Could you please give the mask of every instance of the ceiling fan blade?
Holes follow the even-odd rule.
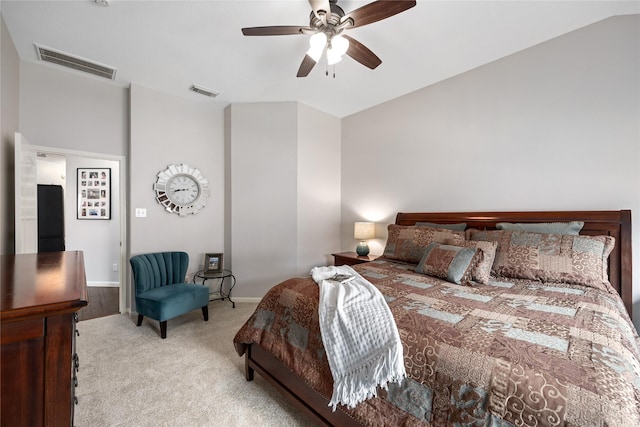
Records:
[[[263,26],[261,27],[254,27],[242,28],[242,33],[246,36],[262,36],[285,35],[289,35],[302,34],[308,30],[313,30],[309,27],[293,26]]]
[[[310,72],[316,64],[316,61],[308,55],[305,55],[305,56],[299,68],[297,75],[297,77],[306,77]]]
[[[350,18],[353,20],[352,28],[363,26],[385,19],[414,7],[416,4],[416,0],[396,0],[392,1],[386,0],[378,0],[361,7],[345,15],[340,22],[344,22]]]
[[[343,37],[349,40],[349,47],[346,54],[358,62],[367,67],[371,69],[374,69],[382,63],[381,59],[369,49],[364,45],[353,38],[345,34],[342,34],[342,38]]]
[[[331,9],[329,0],[309,0],[309,2],[314,14],[318,19],[322,20],[323,24],[326,24],[326,15],[331,15]],[[324,14],[319,14],[319,11],[324,11]]]

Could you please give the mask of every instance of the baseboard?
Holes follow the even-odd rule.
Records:
[[[120,286],[119,282],[99,282],[95,281],[89,282],[88,280],[87,285],[87,287],[120,287]]]
[[[262,299],[263,298],[257,297],[237,297],[232,295],[232,297],[233,301],[237,302],[250,303],[259,303]]]

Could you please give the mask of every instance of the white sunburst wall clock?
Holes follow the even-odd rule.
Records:
[[[157,178],[154,184],[154,190],[156,194],[156,200],[169,212],[184,216],[197,213],[206,206],[209,195],[209,182],[197,168],[193,168],[186,164],[177,165],[173,164],[157,174]]]

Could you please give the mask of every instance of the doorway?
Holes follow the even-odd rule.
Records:
[[[26,162],[33,165],[37,176],[46,170],[52,159],[57,159],[58,164],[64,162],[63,172],[58,171],[52,176],[62,176],[64,212],[64,237],[66,250],[83,250],[87,283],[88,287],[112,287],[118,289],[118,308],[121,313],[126,312],[128,306],[126,296],[125,231],[126,216],[125,203],[125,157],[30,145],[22,138],[21,145],[21,153],[16,152],[16,157],[25,153],[32,153],[25,156],[35,160]],[[78,204],[76,171],[80,168],[99,168],[111,168],[111,216],[109,220],[83,220],[78,215]],[[37,242],[37,217],[33,222],[28,212],[37,212],[37,206],[28,205],[29,209],[25,209],[24,204],[16,198],[16,242],[20,241],[23,251],[19,252],[16,243],[16,253],[36,252]],[[25,180],[17,176],[21,168],[16,167],[16,182],[24,185]],[[38,178],[32,181],[35,187]],[[15,194],[26,194],[24,190]]]

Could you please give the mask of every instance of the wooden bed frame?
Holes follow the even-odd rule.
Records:
[[[418,222],[430,222],[444,224],[466,222],[467,228],[486,229],[494,229],[497,222],[517,222],[521,223],[583,221],[585,224],[580,234],[589,235],[608,235],[616,238],[616,245],[609,259],[609,277],[612,285],[620,295],[630,316],[632,311],[632,263],[631,240],[631,210],[619,211],[585,211],[493,212],[439,213],[397,213],[395,224],[401,225],[412,225]],[[255,344],[248,347],[245,357],[245,376],[248,381],[253,380],[255,370],[266,380],[273,385],[295,405],[320,425],[339,426],[359,426],[358,422],[338,408],[334,413],[328,405],[329,400],[312,389],[278,360]]]

